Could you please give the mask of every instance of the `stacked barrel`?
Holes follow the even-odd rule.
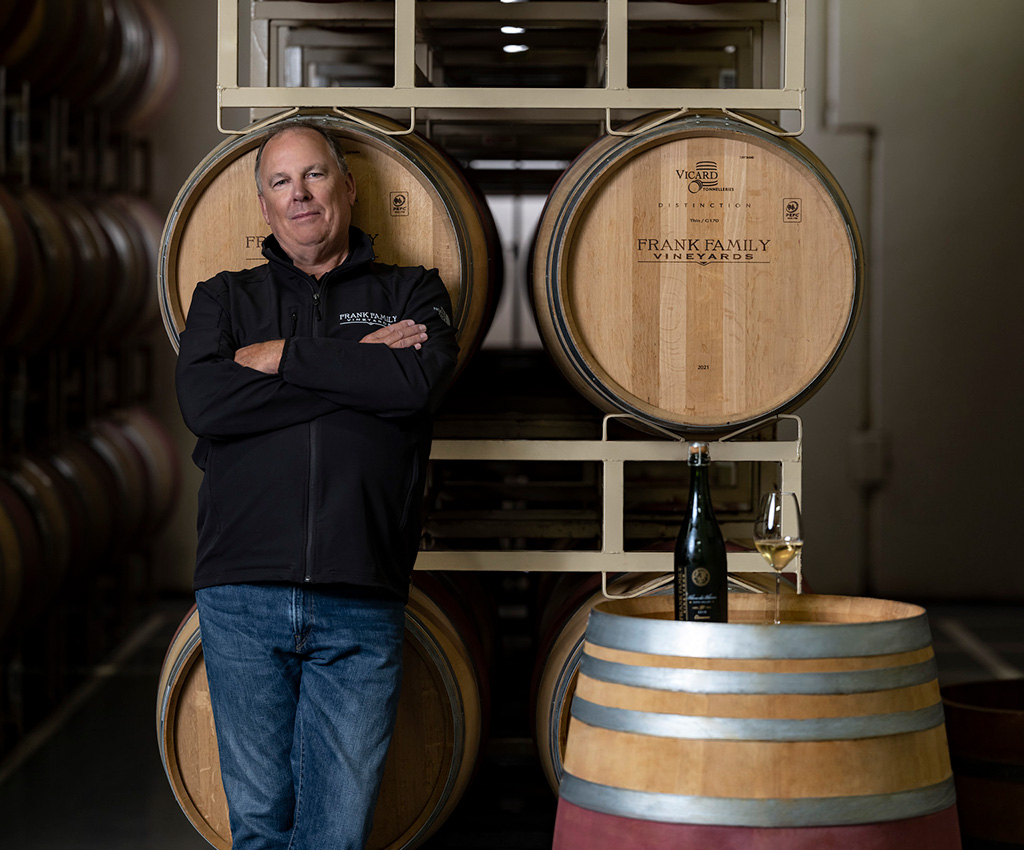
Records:
[[[177,78],[177,44],[164,17],[150,0],[42,0],[20,3],[0,1],[0,276],[0,754],[9,749],[74,687],[80,672],[99,661],[132,625],[133,612],[149,591],[149,546],[170,512],[178,490],[179,460],[170,435],[146,406],[151,383],[149,337],[160,324],[155,271],[163,217],[145,197],[146,131],[168,102]]]

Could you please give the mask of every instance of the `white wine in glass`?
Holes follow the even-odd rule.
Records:
[[[754,525],[754,544],[756,549],[774,569],[776,574],[774,624],[780,624],[779,603],[781,572],[799,552],[803,544],[799,503],[795,493],[783,491],[773,491],[762,497],[758,515]]]

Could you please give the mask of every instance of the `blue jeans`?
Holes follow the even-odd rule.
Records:
[[[405,607],[400,601],[347,596],[334,589],[267,584],[217,586],[197,591],[203,652],[210,688],[224,788],[229,808],[233,850],[362,850],[369,834],[387,750],[394,727],[401,675]]]

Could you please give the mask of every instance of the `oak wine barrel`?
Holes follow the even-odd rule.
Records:
[[[79,434],[67,434],[49,457],[50,463],[69,485],[77,497],[79,506],[84,509],[86,534],[83,549],[78,555],[81,562],[87,566],[99,559],[109,558],[114,541],[117,518],[115,514],[121,497],[118,483],[110,469]]]
[[[111,208],[117,212],[124,224],[133,234],[139,254],[136,270],[138,277],[136,283],[138,299],[131,308],[128,330],[133,336],[145,335],[161,324],[158,294],[155,284],[164,219],[150,201],[138,196],[120,193],[110,197]]]
[[[21,22],[20,29],[11,29],[10,33],[5,35],[0,63],[11,68],[12,72],[30,81],[41,92],[47,93],[52,92],[55,82],[63,75],[62,64],[73,42],[76,19],[73,0],[33,0],[33,2],[20,4],[31,8],[30,12]]]
[[[353,223],[371,236],[379,261],[437,268],[451,296],[460,347],[460,368],[478,347],[492,319],[501,279],[497,232],[487,206],[455,163],[420,134],[394,136],[337,115],[314,113],[299,116],[318,119],[342,140],[349,166],[355,178],[358,198],[353,211]],[[173,346],[177,348],[195,285],[224,270],[237,270],[262,264],[261,245],[269,231],[258,206],[253,172],[256,152],[263,135],[255,125],[251,131],[227,140],[212,151],[191,174],[174,201],[163,231],[158,278],[164,323]],[[385,118],[372,116],[375,123],[386,128],[394,126]]]
[[[45,310],[38,316],[29,338],[35,351],[61,341],[61,332],[71,317],[75,301],[76,273],[71,234],[56,202],[42,190],[27,186],[20,189],[19,196],[26,219],[35,236],[39,251],[41,273],[38,278],[41,299],[45,304]]]
[[[87,527],[88,515],[81,495],[74,486],[58,469],[50,457],[43,453],[31,452],[22,457],[21,465],[25,472],[37,480],[39,488],[51,492],[59,501],[60,508],[63,516],[58,526],[66,539],[65,545],[68,551],[68,567],[67,578],[69,586],[86,574],[90,565],[86,559],[89,536]]]
[[[6,190],[0,183],[0,245],[3,249],[3,257],[0,261],[0,347],[17,349],[33,347],[33,334],[40,326],[45,314],[46,305],[42,266],[43,261],[28,217],[20,200],[15,192]]]
[[[26,572],[23,577],[21,608],[23,614],[29,621],[41,614],[62,588],[69,572],[73,555],[71,547],[71,519],[62,494],[41,468],[24,456],[11,461],[5,473],[6,482],[18,492],[29,511],[38,530],[41,545],[40,556],[31,572]]]
[[[656,597],[598,603],[591,614],[570,723],[553,850],[654,847],[679,850],[713,847],[757,847],[766,850],[810,850],[830,846],[896,850],[912,847],[960,850],[954,787],[927,615],[918,606],[867,598],[788,594],[782,596],[782,625],[770,624],[771,594],[731,594],[728,623],[689,623],[672,620],[672,598]]]
[[[103,460],[116,482],[115,521],[114,539],[119,547],[130,548],[138,539],[150,510],[150,491],[147,468],[143,457],[138,448],[110,418],[104,416],[92,420],[82,436],[95,453]]]
[[[118,272],[115,266],[116,253],[105,230],[89,205],[77,196],[67,195],[58,199],[58,207],[71,236],[70,246],[75,258],[75,305],[70,321],[66,323],[61,333],[62,342],[71,347],[90,344],[98,337],[100,328],[115,301]]]
[[[653,126],[638,120],[627,137],[607,135],[594,143],[570,165],[550,193],[539,222],[533,248],[532,291],[535,314],[544,344],[569,381],[590,401],[607,412],[631,414],[639,428],[652,425],[681,433],[720,433],[755,423],[798,406],[818,389],[837,364],[853,333],[862,297],[863,252],[852,210],[834,178],[805,145],[750,123],[725,117],[690,116]]]
[[[146,56],[146,69],[138,92],[127,106],[121,124],[125,129],[136,132],[145,132],[153,127],[157,119],[165,113],[170,104],[178,84],[181,63],[180,50],[174,31],[165,13],[153,0],[136,0],[150,43]]]
[[[19,244],[25,233],[25,223],[24,216],[11,194],[0,183],[0,332],[5,326],[9,310],[14,302],[17,291],[20,264],[18,256]]]
[[[451,613],[458,606],[438,605],[445,592],[418,575],[407,606],[403,680],[395,732],[390,746],[372,833],[367,846],[372,850],[393,850],[416,847],[439,828],[462,796],[475,767],[481,741],[486,695],[481,687],[480,666],[465,622]],[[182,810],[199,833],[218,850],[231,847],[228,813],[221,782],[215,732],[204,665],[197,610],[193,608],[183,621],[171,643],[160,674],[156,718],[159,749],[167,777]]]
[[[113,47],[102,80],[93,93],[92,100],[99,107],[109,112],[115,125],[120,126],[138,103],[140,95],[145,85],[152,53],[152,39],[147,27],[147,21],[135,0],[104,0],[107,25],[113,33]]]
[[[171,434],[151,412],[140,406],[133,406],[112,412],[108,420],[110,425],[119,429],[137,451],[144,465],[147,490],[146,500],[147,508],[140,530],[141,534],[149,538],[163,527],[174,507],[180,492],[182,475],[180,452]]]
[[[98,337],[119,340],[133,332],[142,319],[148,296],[153,286],[152,278],[147,275],[150,268],[145,232],[126,206],[110,197],[88,198],[90,210],[112,249],[109,270],[109,283],[112,288],[112,296],[96,330]]]
[[[113,70],[113,55],[119,43],[119,34],[114,31],[112,0],[77,0],[71,4],[74,16],[73,27],[74,39],[61,60],[63,72],[58,88],[61,95],[77,106],[91,104]]]
[[[557,792],[563,771],[563,763],[570,719],[570,709],[578,677],[587,620],[594,605],[605,600],[599,576],[589,575],[583,577],[567,573],[560,576],[550,591],[549,600],[542,614],[537,656],[532,678],[530,704],[533,708],[533,731],[542,770],[553,791]],[[627,574],[608,581],[608,592],[617,595],[672,593],[671,576],[666,577],[647,574]]]
[[[0,640],[2,640],[18,619],[26,570],[35,569],[40,555],[41,544],[30,513],[19,495],[4,479],[0,476]]]
[[[957,794],[957,807],[965,850],[1024,847],[1024,705],[1024,679],[1013,679],[967,682],[946,686],[942,689],[948,738]]]

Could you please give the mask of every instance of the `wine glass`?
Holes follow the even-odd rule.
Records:
[[[760,503],[759,513],[754,525],[754,545],[758,552],[764,557],[776,572],[774,624],[780,624],[779,601],[781,572],[800,550],[802,545],[800,508],[796,493],[776,490],[763,496]]]

